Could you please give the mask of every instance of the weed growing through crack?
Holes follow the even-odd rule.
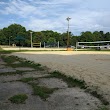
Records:
[[[39,78],[30,77],[28,78],[23,78],[18,81],[20,81],[26,83],[30,82],[31,81],[37,80]]]
[[[37,70],[43,71],[44,70],[42,66],[41,68],[41,64],[37,63],[39,64],[37,64],[31,61],[26,61],[28,60],[21,58],[16,57],[18,56],[9,56],[3,55],[0,57],[4,60],[3,61],[7,63],[6,66],[10,66],[14,68],[19,67],[29,67],[33,68]],[[13,63],[15,62],[19,61],[18,62],[20,63]]]
[[[109,110],[108,107],[104,106],[100,107],[98,107],[100,108],[96,110]]]
[[[5,63],[6,61],[7,64],[11,64],[17,61],[19,61],[19,58],[15,56],[10,56],[2,55],[1,57]]]
[[[49,77],[54,77],[59,78],[66,82],[68,85],[68,87],[77,87],[75,86],[85,89],[86,87],[86,86],[85,82],[77,79],[75,79],[71,77],[69,77],[63,74],[58,71],[53,71],[55,72],[51,72]],[[47,75],[47,77],[48,77],[48,76]]]
[[[26,83],[27,83],[32,87],[33,91],[33,95],[38,95],[41,99],[46,100],[50,95],[51,94],[56,90],[58,89],[56,88],[49,88],[42,86],[38,86],[38,84],[34,82],[34,81],[38,79],[39,78],[28,77],[30,78],[23,78],[18,81],[20,81]]]
[[[33,91],[33,95],[37,95],[44,100],[46,100],[50,95],[51,94],[56,90],[58,89],[56,88],[48,88],[43,86],[39,86],[34,83],[30,83],[31,87],[32,85]]]
[[[97,93],[97,91],[90,91],[92,90],[88,91],[91,95],[101,100],[101,102],[105,105],[109,105],[109,103],[102,95]]]
[[[24,74],[22,73],[26,71],[20,71],[18,70],[14,72],[7,72],[3,73],[5,72],[1,73],[0,72],[0,76],[4,76],[13,75],[18,75],[16,74],[20,75]]]
[[[68,87],[80,87],[81,89],[85,89],[85,91],[89,93],[93,96],[99,99],[104,105],[108,105],[110,103],[105,99],[104,98],[101,94],[96,93],[98,92],[96,91],[94,91],[87,89],[87,86],[85,82],[81,80],[75,79],[73,77],[69,77],[63,74],[58,71],[53,71],[55,72],[51,72],[50,74],[51,75],[46,77],[54,77],[59,78],[66,82],[68,85]]]
[[[27,98],[28,100],[28,96],[25,94],[17,94],[19,95],[15,95],[8,99],[13,103],[20,104],[24,104],[26,100]]]

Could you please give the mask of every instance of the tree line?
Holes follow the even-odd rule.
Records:
[[[26,28],[23,26],[19,24],[12,24],[7,27],[2,28],[4,29],[0,29],[0,45],[11,45],[13,44],[25,46],[29,47],[31,44],[30,39],[31,41],[30,32],[32,32],[32,38],[34,43],[35,43],[41,42],[42,46],[44,42],[49,44],[50,43],[55,43],[59,41],[60,42],[60,46],[66,46],[67,44],[67,32],[63,33],[53,32],[55,31],[49,30],[36,32],[31,30],[26,31]],[[103,33],[105,32],[101,31],[97,31],[93,32],[88,31],[84,32],[83,32],[78,36],[73,35],[70,31],[69,33],[70,37],[69,39],[70,45],[76,46],[76,42],[86,42],[103,41],[110,41],[110,32]],[[15,38],[18,36],[20,36],[26,40],[21,40],[20,44],[19,42],[20,41]]]

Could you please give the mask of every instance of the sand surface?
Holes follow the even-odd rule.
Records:
[[[69,75],[76,78],[81,79],[85,81],[86,81],[86,83],[92,87],[92,85],[102,94],[103,94],[106,99],[110,102],[110,52],[105,52],[99,51],[101,52],[93,51],[73,51],[48,51],[44,52],[29,52],[13,53],[13,55],[14,55],[25,58],[27,59],[46,66],[52,70],[57,70],[62,72],[67,75]]]

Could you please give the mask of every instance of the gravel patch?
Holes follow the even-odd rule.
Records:
[[[6,67],[4,68],[0,68],[0,73],[4,73],[4,74],[8,72],[16,72],[16,70],[10,67]]]
[[[0,110],[49,110],[49,108],[47,102],[42,101],[39,97],[36,97],[28,95],[28,99],[27,99],[25,104],[20,104],[19,105],[17,104],[5,103],[1,104],[0,102]]]
[[[14,64],[19,64],[21,62],[17,61],[15,62],[12,63]]]
[[[21,75],[8,75],[6,76],[0,76],[0,82],[7,82],[19,80],[21,79]]]
[[[19,67],[15,68],[16,70],[25,71],[31,71],[35,70],[35,69],[28,67]]]
[[[6,68],[7,67],[1,64],[0,65],[0,69]]]
[[[48,102],[50,103],[51,109],[52,110],[96,110],[99,105],[101,104],[99,100],[98,99],[93,97],[89,94],[86,93],[82,90],[78,88],[68,88],[66,89],[60,89],[52,94],[50,98],[48,98]]]
[[[68,86],[62,79],[54,78],[40,78],[38,81],[40,86],[45,86],[49,88],[67,88]]]
[[[45,74],[34,72],[25,72],[22,77],[25,78],[32,77],[36,78],[49,76],[49,74]]]
[[[7,83],[0,83],[0,102],[7,102],[9,97],[13,96],[14,95],[22,93],[31,94],[32,92],[32,91],[30,87],[30,86],[27,85],[27,84],[20,82],[10,82],[12,83],[9,82]]]

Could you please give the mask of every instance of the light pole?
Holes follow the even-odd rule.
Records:
[[[30,32],[31,38],[31,49],[33,47],[32,42],[32,33],[34,32]]]
[[[68,28],[67,33],[68,31],[67,42],[67,50],[69,46],[69,44],[70,40],[69,42],[70,38],[69,40],[69,20],[72,18],[67,17],[66,19],[68,22]]]

